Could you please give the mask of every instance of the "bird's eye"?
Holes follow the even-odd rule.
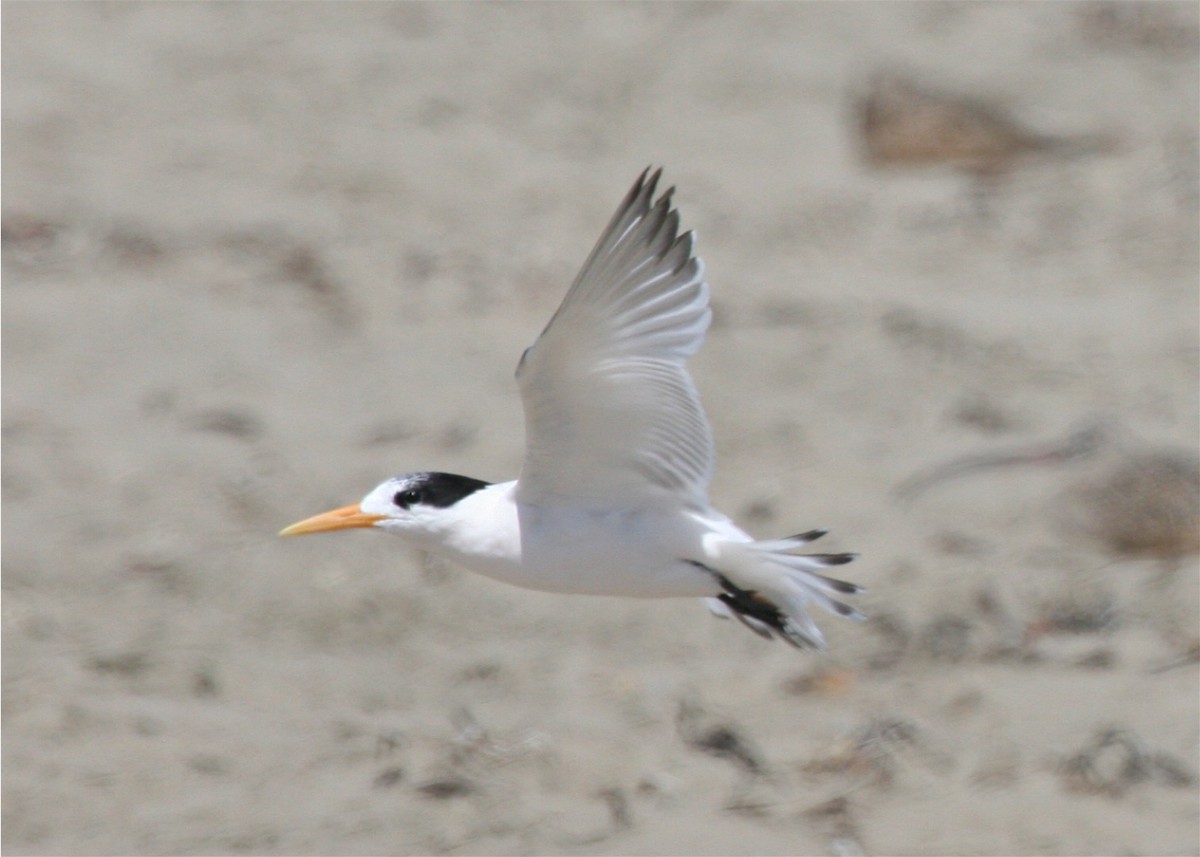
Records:
[[[421,494],[420,490],[411,489],[398,492],[393,496],[393,501],[396,506],[403,508],[407,508],[416,503],[421,501]]]

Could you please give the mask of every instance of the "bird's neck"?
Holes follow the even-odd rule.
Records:
[[[430,543],[421,546],[442,557],[475,572],[504,579],[521,563],[521,541],[517,509],[513,496],[514,481],[490,485],[465,497],[452,507],[452,514],[446,516],[444,524],[429,534]]]

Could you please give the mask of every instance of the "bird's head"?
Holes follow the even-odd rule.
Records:
[[[326,512],[300,521],[282,530],[280,535],[299,535],[355,528],[378,528],[401,535],[417,536],[437,529],[439,521],[446,517],[445,511],[467,496],[491,484],[483,481],[455,474],[431,472],[417,472],[390,478],[376,487],[360,502]]]

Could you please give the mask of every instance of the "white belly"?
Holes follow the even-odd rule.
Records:
[[[686,560],[701,558],[700,533],[681,516],[619,510],[604,512],[566,511],[524,508],[520,509],[522,549],[522,585],[555,592],[643,597],[701,596],[713,594],[718,586],[711,576]]]
[[[703,558],[701,539],[707,528],[685,513],[623,510],[589,511],[575,508],[519,506],[512,502],[507,484],[480,492],[480,504],[489,503],[489,510],[475,509],[471,519],[481,522],[481,533],[450,540],[438,552],[470,570],[516,586],[559,593],[653,597],[705,596],[717,593],[720,587],[711,575],[686,561]]]

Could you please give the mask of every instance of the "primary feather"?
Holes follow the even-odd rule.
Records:
[[[519,481],[518,500],[534,503],[550,502],[555,496],[570,496],[574,502],[610,503],[615,496],[636,507],[666,498],[677,505],[681,496],[696,506],[704,505],[715,458],[711,431],[684,361],[701,347],[710,320],[709,293],[701,260],[692,254],[693,233],[678,234],[679,216],[671,207],[671,190],[652,202],[660,171],[640,177],[616,212],[547,327],[522,357],[517,373],[526,419],[526,451]]]

